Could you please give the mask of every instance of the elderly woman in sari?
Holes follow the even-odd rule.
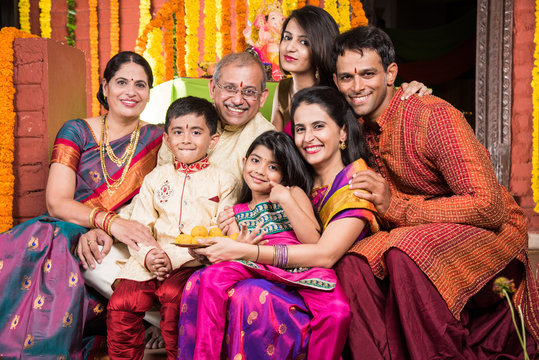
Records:
[[[87,119],[77,119],[66,122],[58,133],[53,149],[46,193],[48,214],[27,221],[0,235],[4,250],[0,256],[0,317],[4,320],[0,332],[0,347],[3,356],[9,358],[87,358],[96,337],[84,337],[84,325],[102,313],[105,307],[85,287],[75,250],[80,236],[91,227],[97,227],[130,246],[155,243],[148,229],[136,222],[118,218],[115,213],[137,193],[145,175],[155,167],[162,136],[162,128],[142,122],[139,117],[148,100],[153,81],[151,68],[145,59],[133,52],[121,52],[112,58],[106,66],[103,83],[97,97],[108,112],[104,115]],[[97,244],[90,240],[90,247],[97,248]]]

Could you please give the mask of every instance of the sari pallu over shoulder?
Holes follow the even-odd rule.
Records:
[[[370,232],[374,233],[380,230],[380,224],[384,224],[372,203],[359,198],[354,195],[355,190],[349,189],[349,182],[355,173],[369,168],[363,159],[358,159],[339,172],[331,185],[313,190],[311,197],[313,205],[321,220],[324,230],[330,222],[341,218],[350,217],[357,217],[362,218],[368,223]],[[360,239],[366,234],[362,233]]]
[[[75,200],[93,207],[99,206],[111,210],[115,210],[127,202],[138,193],[145,175],[155,168],[158,152],[161,145],[163,131],[159,126],[149,125],[141,127],[139,140],[126,177],[119,188],[112,193],[108,192],[101,166],[101,161],[98,141],[87,123],[82,119],[68,121],[57,135],[52,154],[51,163],[60,163],[69,167],[75,171],[77,176],[77,181],[75,193]],[[107,170],[113,180],[119,180],[125,167],[118,167],[105,154],[104,158]],[[130,134],[109,143],[115,154],[123,154],[130,140]]]
[[[84,326],[89,321],[103,315],[105,304],[89,293],[84,283],[77,258],[74,254],[80,235],[89,230],[81,226],[44,215],[25,222],[0,235],[3,250],[0,255],[0,311],[2,322],[0,326],[0,349],[3,357],[33,359],[46,358],[90,359],[96,336],[83,336]],[[77,119],[66,122],[60,131],[54,145],[51,163],[61,163],[76,172],[75,200],[91,206],[98,206],[108,209],[116,209],[126,203],[136,194],[145,175],[155,167],[163,130],[153,124],[141,128],[138,144],[129,170],[123,183],[115,193],[109,194],[103,179],[98,145],[89,127],[84,120]],[[116,154],[122,154],[129,141],[129,135],[110,143]],[[115,179],[121,175],[122,168],[112,171],[117,166],[107,159],[107,169]]]

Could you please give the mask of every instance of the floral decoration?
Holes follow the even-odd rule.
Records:
[[[14,111],[14,103],[15,90],[13,82],[14,56],[13,47],[13,42],[15,38],[21,38],[38,37],[25,31],[10,27],[5,27],[0,30],[0,95],[0,133],[0,186],[3,190],[0,194],[0,231],[2,232],[11,228],[13,223],[12,212],[14,185],[13,169],[12,165],[14,157],[14,127],[16,115]]]
[[[298,9],[304,7],[306,4],[306,0],[298,0],[297,5],[297,7]]]
[[[148,35],[148,42],[146,51],[144,52],[144,56],[149,63],[152,69],[154,77],[154,85],[158,85],[163,82],[165,74],[165,67],[164,60],[162,54],[163,49],[162,46],[163,33],[160,27],[154,27]]]
[[[137,39],[135,48],[137,53],[143,54],[150,64],[155,77],[155,84],[161,83],[164,78],[168,79],[167,71],[173,78],[174,70],[174,57],[173,48],[174,36],[172,36],[173,26],[173,19],[176,15],[176,48],[178,52],[176,55],[178,73],[182,73],[183,66],[182,59],[186,57],[180,55],[183,46],[182,42],[185,38],[184,22],[185,14],[179,0],[171,0],[164,4],[152,20],[149,14],[149,2],[143,4],[141,0],[140,11],[147,11],[147,16],[141,14],[141,21],[149,20],[144,26],[139,27],[139,36]],[[161,29],[163,26],[168,34],[165,34],[166,56],[169,60],[164,60],[162,54],[162,37],[163,33]]]
[[[18,4],[20,29],[23,31],[30,33],[31,32],[30,19],[30,4],[29,0],[19,0]]]
[[[337,1],[335,0],[325,0],[324,3],[324,8],[338,23],[339,19],[339,15],[337,5]]]
[[[368,20],[365,14],[364,10],[363,5],[360,0],[350,0],[351,3],[352,13],[351,27],[354,28],[360,26],[364,26],[368,25]]]
[[[173,17],[168,17],[164,22],[164,26],[165,32],[164,30],[165,60],[165,76],[164,81],[167,81],[173,79],[174,75],[174,21]]]
[[[222,14],[222,2],[217,0],[216,5],[216,13],[215,17],[216,27],[216,42],[215,46],[216,58],[219,59],[223,56],[223,42],[222,21],[223,23]]]
[[[51,19],[50,15],[51,9],[51,0],[40,0],[39,2],[40,14],[39,18],[40,22],[41,33],[41,37],[46,38],[51,38]]]
[[[203,61],[212,62],[216,60],[215,54],[216,36],[216,8],[215,1],[204,1],[204,21],[203,19],[205,35],[203,42],[204,46]]]
[[[110,0],[110,51],[111,55],[116,55],[119,51],[119,40],[120,36],[119,17],[119,0]]]
[[[186,68],[186,73],[188,77],[197,77],[198,73],[198,61],[199,57],[198,40],[199,12],[200,4],[198,0],[185,0],[185,13],[186,35],[186,54],[185,58]]]
[[[293,10],[299,7],[298,6],[297,0],[283,0],[282,3],[282,7],[283,15],[286,17],[288,17]]]
[[[246,41],[243,35],[243,31],[246,26],[247,15],[246,2],[245,0],[237,0],[236,3],[236,52],[243,51],[246,47]]]
[[[525,324],[521,307],[519,304],[517,308],[519,317],[520,327],[516,320],[515,313],[511,299],[510,295],[515,293],[517,291],[513,279],[510,280],[504,277],[499,277],[494,280],[493,286],[493,292],[497,294],[501,299],[506,298],[510,311],[512,318],[513,323],[515,327],[516,333],[524,354],[523,359],[526,360],[530,360],[528,353],[527,355],[526,339]]]
[[[531,85],[533,90],[532,98],[533,104],[533,115],[532,146],[533,151],[532,156],[532,169],[531,184],[533,192],[533,199],[535,203],[534,211],[539,213],[539,0],[536,0],[536,26],[534,36],[535,47],[534,54],[534,66],[532,72],[532,81]]]
[[[99,54],[98,29],[97,0],[89,0],[89,22],[90,26],[89,30],[90,36],[90,67],[91,65],[90,73],[92,94],[96,94],[98,92],[100,83],[99,80]],[[92,116],[98,116],[100,112],[100,104],[96,96],[92,96]]]
[[[138,37],[140,38],[146,27],[151,20],[151,16],[150,12],[151,8],[151,0],[140,0],[139,5],[139,26]]]
[[[231,14],[231,4],[230,0],[222,0],[222,11],[221,22],[222,26],[221,30],[222,34],[231,34],[231,26],[230,22]],[[223,39],[223,51],[222,49],[223,54],[231,53],[232,47],[231,36],[224,36]]]
[[[339,19],[338,21],[341,33],[347,31],[351,28],[350,15],[350,1],[348,0],[339,0],[339,8],[338,6]]]
[[[186,51],[185,36],[186,32],[185,23],[185,8],[183,2],[177,6],[177,10],[175,13],[176,25],[176,65],[178,76],[182,77],[186,77],[185,64],[185,57]]]
[[[257,14],[258,9],[262,6],[262,0],[248,0],[247,3],[247,4],[249,15],[248,19],[252,24]]]

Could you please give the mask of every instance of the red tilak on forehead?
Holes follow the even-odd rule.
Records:
[[[357,70],[355,66],[354,71],[357,75]]]
[[[189,125],[188,127],[188,122],[186,125],[186,129],[188,129]]]
[[[132,81],[135,79],[131,78],[131,82]]]
[[[240,82],[240,87],[244,86],[243,85],[243,82]]]

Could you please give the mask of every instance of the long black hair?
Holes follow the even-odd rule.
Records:
[[[153,75],[152,70],[148,62],[140,55],[134,52],[130,51],[122,51],[112,57],[108,62],[104,71],[103,79],[108,83],[114,76],[123,64],[128,63],[135,63],[143,67],[148,79],[148,85],[151,89],[153,85]],[[106,97],[104,96],[102,83],[96,95],[98,100],[103,107],[107,110],[109,110],[109,106]]]
[[[263,133],[256,138],[247,150],[245,157],[247,160],[257,146],[263,146],[269,149],[273,153],[276,162],[282,174],[281,185],[286,186],[296,186],[300,188],[308,194],[309,194],[312,188],[312,179],[306,164],[300,154],[291,138],[284,133],[271,130]],[[243,179],[242,189],[239,199],[239,203],[244,203],[252,200],[252,194],[251,190]]]
[[[345,166],[362,157],[367,163],[369,158],[368,151],[362,131],[357,119],[347,102],[339,91],[335,88],[324,86],[316,86],[314,87],[306,88],[299,91],[294,95],[291,108],[292,130],[295,133],[295,123],[294,116],[297,109],[301,104],[314,104],[319,105],[340,128],[344,128],[347,134],[346,149],[341,150],[341,157],[342,161]]]
[[[332,57],[333,42],[339,33],[338,25],[329,13],[321,8],[311,5],[307,5],[299,9],[294,10],[284,22],[282,26],[281,41],[283,40],[285,30],[289,22],[294,19],[303,30],[308,38],[313,67],[318,71],[320,85],[333,86]]]

